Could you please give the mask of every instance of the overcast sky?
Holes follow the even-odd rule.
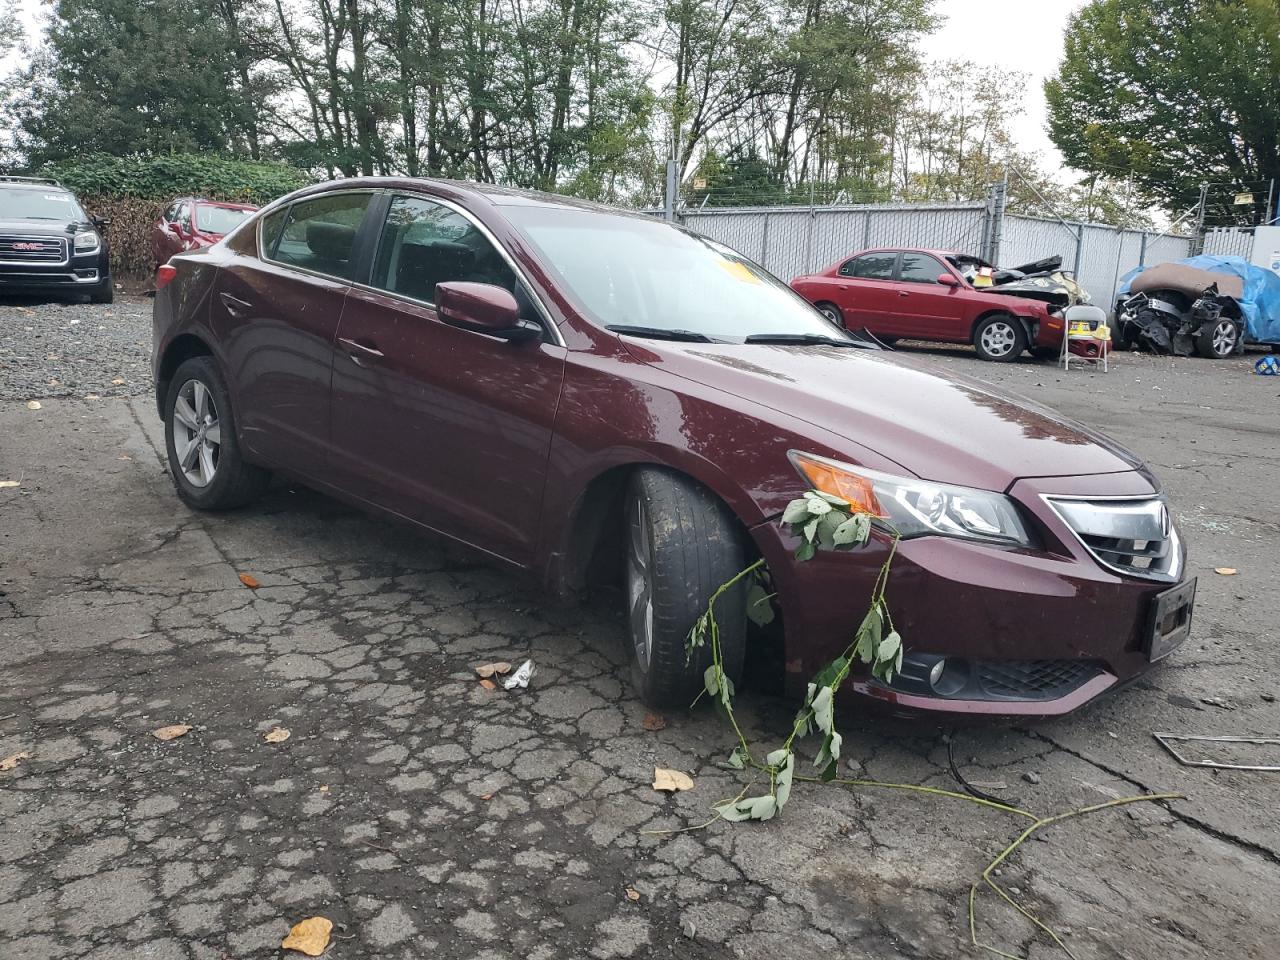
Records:
[[[929,60],[967,59],[981,65],[995,66],[1028,73],[1029,79],[1022,106],[1024,110],[1014,125],[1013,132],[1020,149],[1040,152],[1051,170],[1060,165],[1061,157],[1052,146],[1045,131],[1046,111],[1041,85],[1043,80],[1055,72],[1061,60],[1062,41],[1068,15],[1083,6],[1086,0],[940,0],[937,6],[940,13],[947,18],[943,28],[923,41],[922,50]],[[19,14],[33,37],[40,21],[41,0],[18,0]],[[0,66],[6,73],[16,59],[12,57]]]

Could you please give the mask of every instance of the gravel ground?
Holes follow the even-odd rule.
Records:
[[[150,392],[151,300],[139,297],[123,297],[117,293],[117,302],[109,306],[9,298],[0,300],[0,400],[26,400],[55,397],[134,396]]]

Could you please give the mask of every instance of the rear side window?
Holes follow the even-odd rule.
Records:
[[[887,280],[893,279],[894,269],[897,254],[893,252],[882,252],[863,255],[852,259],[843,264],[840,270],[840,275],[857,278]]]
[[[372,282],[374,286],[425,303],[435,303],[435,284],[452,281],[467,281],[498,285],[514,293],[525,315],[528,311],[528,303],[514,273],[494,246],[469,220],[450,208],[423,198],[398,196],[392,200],[381,236]]]
[[[947,272],[941,263],[933,257],[926,254],[916,253],[904,253],[902,256],[900,280],[908,282],[927,283],[936,283],[941,274]]]
[[[264,254],[270,259],[341,279],[353,279],[356,258],[355,239],[372,195],[343,193],[299,201],[291,205],[279,236],[272,247],[265,246],[270,217],[264,223]]]
[[[288,206],[282,206],[262,218],[260,229],[261,256],[268,259],[274,258],[274,252],[276,243],[288,212]]]

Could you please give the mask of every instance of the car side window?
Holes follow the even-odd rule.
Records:
[[[275,251],[275,246],[285,219],[289,210],[289,206],[281,206],[262,218],[260,230],[260,255],[267,259],[273,259]]]
[[[494,284],[513,292],[521,306],[522,315],[532,317],[531,305],[514,273],[492,243],[465,217],[448,207],[423,198],[398,196],[392,200],[382,232],[372,279],[373,286],[425,303],[434,303],[436,285],[443,282],[464,281]]]
[[[842,265],[839,272],[841,276],[865,279],[892,280],[897,254],[893,252],[870,253],[853,258]]]
[[[903,253],[901,261],[900,280],[905,282],[924,283],[937,283],[938,277],[947,271],[939,261],[930,255],[919,253]]]
[[[179,208],[177,219],[185,233],[191,233],[191,204],[187,203],[182,203]]]
[[[171,223],[177,221],[178,210],[180,205],[175,202],[164,212],[162,220]]]
[[[370,193],[329,194],[296,202],[290,206],[282,230],[273,247],[265,245],[264,258],[345,280],[352,280],[356,262],[355,238],[372,197]]]

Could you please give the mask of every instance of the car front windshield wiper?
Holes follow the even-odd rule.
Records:
[[[712,339],[705,334],[695,331],[680,329],[672,329],[633,325],[609,325],[605,328],[616,333],[646,338],[690,342],[712,343]]]
[[[875,349],[874,345],[861,341],[850,339],[841,339],[819,334],[808,334],[771,333],[750,335],[745,338],[744,342],[748,344],[809,345],[827,345],[852,348]]]

